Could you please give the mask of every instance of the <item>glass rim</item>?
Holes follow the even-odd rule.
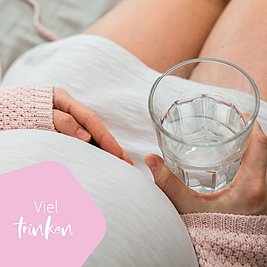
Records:
[[[238,138],[248,131],[254,124],[259,111],[260,103],[260,97],[259,92],[255,83],[251,76],[248,73],[238,66],[230,62],[221,59],[211,58],[196,58],[184,61],[173,66],[164,71],[156,80],[153,85],[149,94],[148,103],[148,107],[150,116],[155,124],[160,130],[162,132],[167,136],[172,139],[180,143],[188,146],[199,147],[211,147],[226,144]],[[252,88],[254,92],[255,96],[255,106],[253,112],[244,128],[232,137],[216,143],[206,143],[200,144],[192,143],[182,140],[178,138],[174,135],[168,132],[157,119],[154,110],[153,98],[158,85],[163,78],[176,69],[183,66],[193,63],[202,63],[205,62],[217,63],[222,64],[232,68],[238,71],[246,77]]]

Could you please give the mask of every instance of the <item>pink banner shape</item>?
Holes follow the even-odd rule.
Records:
[[[0,245],[1,251],[0,262],[0,266],[13,267],[21,266],[34,267],[45,267],[49,266],[54,267],[80,267],[87,259],[104,237],[106,226],[104,216],[99,210],[67,168],[61,164],[51,161],[47,161],[23,169],[14,171],[0,176],[0,208],[1,212],[0,227]]]

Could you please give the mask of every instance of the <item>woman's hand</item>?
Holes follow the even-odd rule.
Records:
[[[128,154],[124,151],[104,125],[103,123],[97,114],[79,102],[69,95],[64,89],[54,88],[53,107],[53,117],[54,123],[56,130],[60,132],[70,136],[75,137],[86,142],[93,141],[102,149],[131,164],[133,163]]]
[[[234,179],[229,185],[228,187],[212,194],[201,194],[194,191],[189,188],[169,171],[160,157],[156,155],[149,155],[145,157],[145,161],[150,168],[156,183],[170,199],[180,213],[211,212],[251,215],[267,215],[267,138],[262,131],[258,123],[256,124],[253,131],[251,140],[242,160],[241,166]]]

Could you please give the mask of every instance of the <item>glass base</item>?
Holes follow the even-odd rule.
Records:
[[[174,174],[176,176],[189,187],[193,190],[203,194],[207,194],[215,192],[224,188],[228,186],[228,185],[233,179],[236,173],[240,166],[240,160],[234,162],[229,165],[225,166],[217,166],[213,168],[208,168],[204,170],[202,169],[183,167],[175,162],[171,160],[164,156],[165,164]]]

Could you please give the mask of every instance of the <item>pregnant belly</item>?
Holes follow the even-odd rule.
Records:
[[[196,257],[188,233],[177,212],[165,195],[159,190],[151,180],[143,176],[141,172],[134,167],[91,145],[64,135],[52,132],[36,130],[14,130],[0,132],[0,173],[4,173],[47,160],[52,160],[63,164],[68,168],[104,215],[107,227],[107,231],[100,245],[89,258],[86,266],[95,266],[125,267],[125,262],[130,263],[126,266],[146,267],[159,266],[165,267],[178,266],[197,266]]]

